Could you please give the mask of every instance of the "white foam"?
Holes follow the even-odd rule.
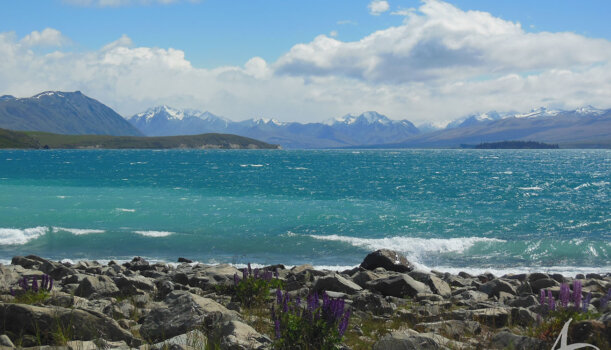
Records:
[[[261,164],[240,164],[241,167],[262,167],[265,165]]]
[[[75,235],[82,235],[93,234],[104,233],[105,231],[106,230],[92,229],[81,229],[69,228],[57,227],[53,227],[52,229],[54,233],[62,231],[74,234]]]
[[[456,252],[461,253],[478,243],[501,243],[506,241],[501,239],[480,237],[448,238],[450,239],[406,237],[392,237],[376,239],[366,238],[359,238],[335,235],[324,236],[318,235],[308,235],[315,239],[322,240],[346,242],[354,246],[365,248],[371,250],[386,249],[397,250],[405,253],[428,252],[435,252],[439,253],[450,252]]]
[[[538,186],[534,186],[532,187],[517,187],[521,190],[527,190],[525,191],[534,190],[542,190],[542,188]]]
[[[115,210],[122,212],[134,212],[137,210],[133,209],[121,208],[116,208]]]
[[[508,274],[515,274],[541,272],[551,274],[557,273],[566,276],[574,276],[577,274],[599,273],[604,274],[611,272],[611,266],[588,267],[564,266],[551,266],[547,267],[541,266],[529,266],[506,268],[484,268],[462,267],[436,266],[430,269],[442,272],[447,272],[455,275],[462,271],[474,275],[490,272],[496,276],[502,276]]]
[[[43,235],[49,231],[48,227],[40,226],[39,227],[29,228],[24,229],[4,228],[0,228],[0,245],[22,245]]]
[[[166,237],[171,235],[175,233],[174,232],[164,231],[134,231],[134,233],[144,236],[151,237]]]

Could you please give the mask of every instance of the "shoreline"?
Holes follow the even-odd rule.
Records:
[[[536,272],[499,276],[490,273],[474,274],[417,270],[405,256],[390,250],[378,250],[367,255],[358,267],[341,271],[319,270],[310,265],[289,266],[277,265],[264,267],[252,264],[247,273],[230,264],[202,264],[181,258],[181,263],[154,262],[138,257],[126,262],[110,261],[104,264],[95,261],[57,262],[35,256],[13,257],[11,265],[1,265],[0,315],[5,321],[0,330],[0,345],[12,344],[26,348],[43,345],[62,345],[82,349],[102,340],[108,349],[159,349],[173,344],[182,349],[201,348],[187,345],[184,340],[196,336],[222,349],[272,349],[276,340],[268,310],[276,298],[275,288],[264,290],[261,304],[249,305],[235,292],[241,278],[261,279],[263,269],[276,274],[284,294],[304,300],[315,292],[343,300],[352,317],[342,341],[343,349],[371,349],[409,348],[406,344],[430,343],[433,349],[549,349],[561,330],[554,328],[564,316],[553,311],[551,305],[578,320],[569,328],[569,343],[580,341],[606,349],[611,348],[611,302],[604,300],[611,298],[611,272],[581,274],[574,276]],[[22,290],[24,276],[29,283],[53,280],[53,290],[34,294]],[[56,324],[68,321],[75,329],[58,341]],[[562,295],[565,285],[575,300],[564,305]],[[542,290],[546,298],[539,298]],[[96,325],[93,333],[89,325]]]

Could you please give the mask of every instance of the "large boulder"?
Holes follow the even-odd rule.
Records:
[[[185,291],[173,291],[167,295],[164,301],[165,305],[154,309],[142,319],[142,325],[140,329],[140,334],[146,339],[152,341],[159,341],[179,335],[201,326],[210,329],[222,322],[232,320],[237,318],[236,313],[227,309],[222,305],[211,299],[198,296]]]
[[[116,321],[97,312],[59,307],[48,308],[22,304],[0,304],[0,317],[3,321],[4,332],[19,336],[23,334],[36,335],[40,336],[43,344],[53,343],[52,335],[54,330],[67,332],[72,340],[89,340],[101,338],[113,341],[124,341],[133,346],[137,346],[141,343],[133,337],[131,333],[121,328]]]
[[[75,270],[67,267],[60,263],[51,261],[34,255],[29,255],[25,257],[21,256],[16,256],[12,258],[11,265],[18,265],[28,269],[38,270],[47,274],[51,276],[54,280],[58,280],[68,275],[75,273]]]
[[[319,277],[316,281],[314,285],[314,290],[319,291],[331,291],[340,292],[348,294],[353,294],[363,289],[360,286],[336,273],[332,274],[327,276]]]
[[[242,322],[236,320],[224,322],[216,331],[216,336],[220,341],[220,347],[224,350],[250,350],[269,349],[271,343],[271,339],[264,335],[262,335],[250,326]]]
[[[490,281],[479,286],[479,291],[486,293],[489,297],[494,296],[499,297],[501,291],[512,295],[516,295],[516,289],[512,285],[507,282],[500,279],[495,279]]]
[[[367,255],[360,266],[365,269],[372,270],[381,267],[389,271],[394,271],[404,273],[414,270],[413,265],[409,262],[405,256],[400,253],[386,249],[381,249]]]
[[[429,287],[422,283],[405,274],[401,274],[401,275],[393,277],[384,278],[368,282],[368,289],[376,291],[385,296],[390,296],[402,298],[409,297],[414,297],[419,293],[431,293]]]
[[[415,334],[411,334],[407,332],[395,331],[383,337],[375,343],[372,348],[374,350],[433,350],[448,349],[448,348],[440,344],[430,337]]]
[[[114,296],[118,295],[120,291],[116,285],[110,277],[102,275],[98,275],[96,276],[87,276],[82,279],[77,288],[75,292],[75,295],[86,298],[94,295],[101,296]]]
[[[445,298],[450,297],[452,293],[450,286],[444,281],[438,277],[433,274],[424,272],[416,271],[409,272],[409,276],[420,282],[424,283],[430,288],[432,292],[441,296]]]
[[[545,350],[549,349],[549,345],[543,341],[535,338],[531,338],[514,334],[510,332],[506,331],[502,331],[493,336],[491,343],[492,349],[504,349],[527,350]]]
[[[137,275],[129,276],[120,275],[114,278],[116,285],[120,290],[122,295],[129,295],[136,294],[140,291],[155,292],[156,287],[152,280],[142,276]]]
[[[477,322],[468,320],[464,321],[458,320],[443,320],[443,321],[419,323],[414,326],[414,329],[420,332],[430,332],[442,335],[452,339],[458,340],[462,337],[469,335],[473,336],[481,333],[481,325]]]

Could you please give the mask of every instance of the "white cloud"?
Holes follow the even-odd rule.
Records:
[[[131,6],[141,5],[160,4],[169,4],[183,2],[189,2],[193,3],[201,1],[199,0],[62,0],[63,3],[70,5],[85,6],[108,7]]]
[[[259,57],[253,57],[242,66],[226,66],[210,69],[195,68],[180,49],[140,47],[125,36],[94,51],[76,52],[59,48],[49,54],[30,49],[35,37],[44,37],[43,33],[57,33],[46,37],[64,37],[52,29],[19,38],[12,32],[0,33],[0,95],[30,96],[44,90],[78,90],[109,105],[125,117],[160,103],[205,110],[237,120],[258,116],[272,117],[280,120],[320,121],[352,112],[375,110],[395,119],[408,119],[414,122],[441,122],[474,112],[518,110],[525,111],[538,106],[573,108],[589,104],[601,108],[611,108],[611,42],[567,33],[527,33],[519,25],[482,12],[460,10],[444,2],[429,0],[406,17],[404,24],[373,33],[357,41],[345,42],[321,34],[310,43],[296,45],[274,62],[267,62]]]
[[[377,16],[389,10],[390,8],[388,1],[382,0],[372,0],[368,6],[370,14]]]
[[[70,41],[62,35],[60,31],[52,28],[46,28],[40,32],[38,31],[34,31],[24,37],[21,41],[23,45],[32,47],[35,46],[49,47],[53,47],[62,46]]]

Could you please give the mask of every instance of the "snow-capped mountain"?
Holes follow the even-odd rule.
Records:
[[[229,133],[253,138],[281,145],[285,148],[324,148],[353,146],[392,142],[399,142],[419,132],[415,126],[407,120],[395,121],[375,112],[367,112],[360,115],[348,115],[323,123],[310,123],[282,122],[275,119],[257,118],[236,122],[220,117],[208,112],[201,112],[193,110],[183,110],[165,106],[159,106],[137,114],[127,119],[135,126],[148,136],[164,136],[209,133]]]
[[[207,133],[222,133],[226,131],[231,121],[208,112],[186,109],[178,109],[163,105],[151,108],[145,111],[128,118],[129,122],[140,130],[146,135],[151,136],[188,135]]]

